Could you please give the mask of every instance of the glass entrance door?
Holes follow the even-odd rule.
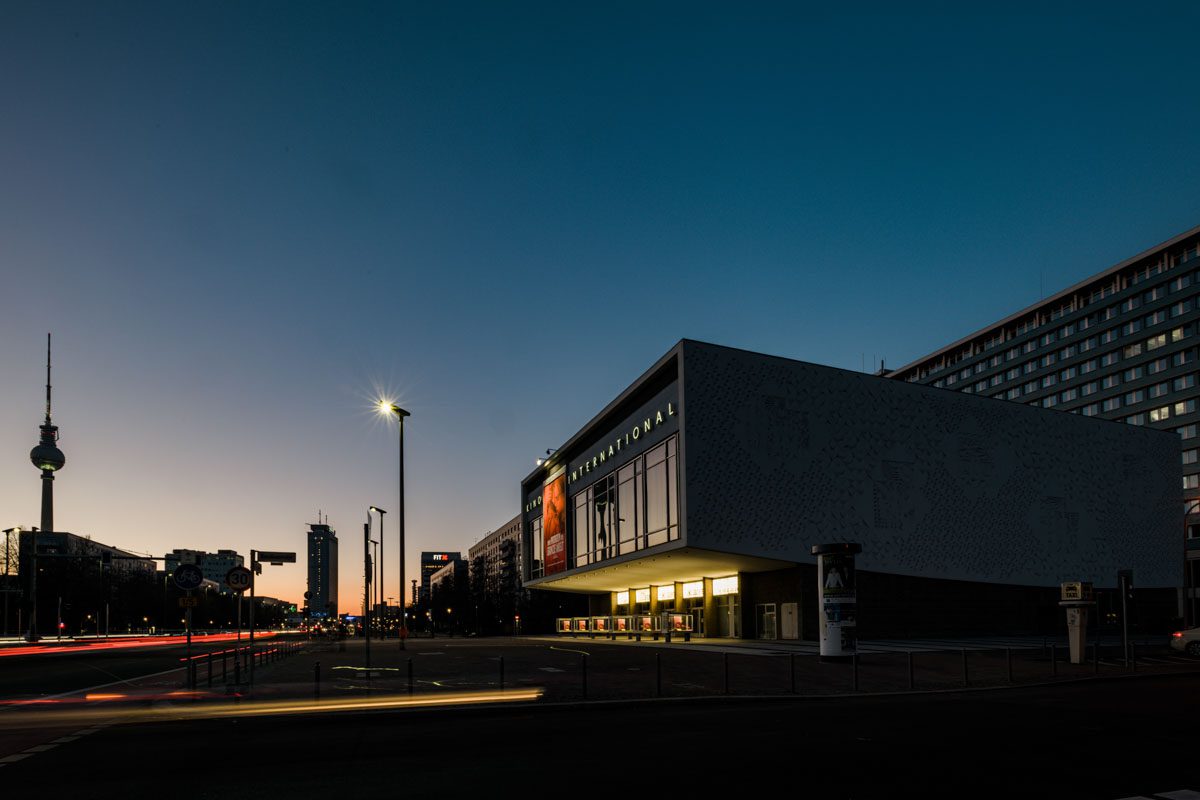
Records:
[[[760,604],[756,606],[757,632],[758,639],[777,639],[777,619],[776,604],[772,603],[770,604]]]

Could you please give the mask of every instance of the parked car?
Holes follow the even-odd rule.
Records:
[[[1170,646],[1177,650],[1183,651],[1190,655],[1200,657],[1200,628],[1193,628],[1174,632],[1171,635]]]

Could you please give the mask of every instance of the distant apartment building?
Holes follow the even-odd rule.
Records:
[[[147,614],[156,611],[159,605],[155,562],[145,557],[68,532],[19,531],[18,571],[26,606],[23,627],[29,629],[31,580],[36,555],[36,632],[42,636],[54,634],[61,621],[62,629],[67,634],[124,630]]]
[[[469,549],[470,591],[478,613],[477,627],[484,631],[514,629],[516,618],[520,612],[522,587],[521,515],[518,515],[490,533]]]
[[[336,617],[338,612],[338,541],[336,533],[329,524],[309,524],[308,541],[308,578],[306,602],[312,618]]]
[[[165,555],[164,571],[170,575],[182,564],[194,564],[200,567],[206,579],[218,585],[220,593],[231,593],[226,581],[226,576],[231,568],[244,566],[244,558],[234,550],[222,549],[212,553],[202,550],[176,549]]]
[[[1200,230],[1197,226],[895,370],[883,374],[899,380],[1177,433],[1180,440],[1180,551],[1186,554],[1184,615],[1194,624],[1197,618],[1196,597],[1200,574],[1200,365]],[[1116,463],[1110,467],[1128,481],[1144,480],[1126,464]]]
[[[432,575],[453,561],[462,561],[461,552],[450,552],[446,551],[436,552],[422,551],[420,559],[421,580],[416,601],[421,604],[428,603],[430,596],[430,580]]]

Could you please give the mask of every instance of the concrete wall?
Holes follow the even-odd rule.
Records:
[[[1178,437],[1173,434],[689,341],[682,342],[680,398],[686,545],[812,564],[811,544],[852,540],[863,544],[860,569],[928,578],[1046,586],[1077,578],[1111,586],[1118,568],[1132,568],[1138,586],[1171,586],[1180,584],[1182,543]]]

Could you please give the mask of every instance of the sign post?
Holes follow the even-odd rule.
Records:
[[[250,570],[240,566],[235,566],[226,573],[226,584],[236,596],[237,611],[236,618],[236,633],[237,641],[240,646],[241,634],[241,618],[243,594],[251,585],[253,578],[253,574]]]
[[[186,592],[186,598],[181,598],[181,605],[185,605],[186,609],[185,619],[187,642],[187,684],[189,689],[193,689],[192,654],[192,591],[202,585],[204,578],[202,570],[196,564],[180,564],[173,573],[173,579],[178,587]],[[186,604],[182,601],[186,599]]]

